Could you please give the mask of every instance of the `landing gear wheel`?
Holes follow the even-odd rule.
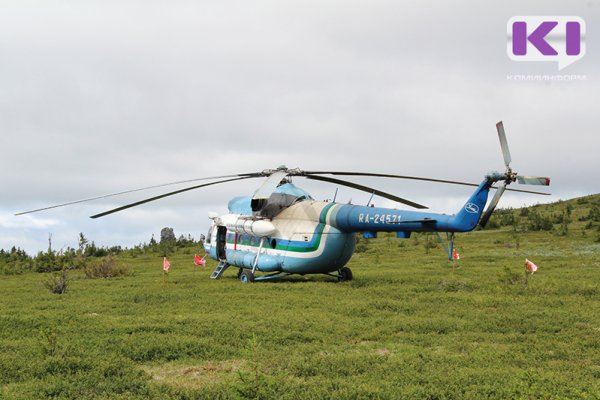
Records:
[[[339,275],[338,276],[338,280],[339,282],[350,281],[354,278],[353,277],[351,269],[347,267],[343,267],[338,271]]]
[[[245,270],[244,270],[240,273],[239,278],[239,280],[243,283],[250,283],[254,281],[254,275],[251,271]]]

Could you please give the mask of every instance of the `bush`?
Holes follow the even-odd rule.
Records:
[[[36,272],[49,272],[60,271],[69,266],[65,264],[65,258],[60,254],[52,250],[49,250],[46,252],[39,251],[34,260],[34,268]]]
[[[33,262],[30,260],[13,260],[6,262],[0,261],[0,274],[7,275],[19,275],[32,270],[33,266]]]
[[[13,246],[11,250],[9,251],[0,250],[0,274],[9,275],[13,275],[20,274],[31,271],[33,268],[33,259],[27,255],[25,251]]]
[[[492,217],[487,224],[486,227],[488,230],[491,229],[496,229],[500,227],[500,223],[498,222],[496,218]]]
[[[529,222],[528,228],[532,231],[549,231],[553,229],[553,222],[550,217],[544,216],[537,212],[531,211],[528,216]]]
[[[568,234],[569,228],[569,224],[571,221],[570,211],[564,211],[562,215],[561,221],[558,230],[558,235],[563,236],[567,236]]]
[[[108,278],[119,276],[128,276],[132,274],[131,269],[127,267],[119,266],[112,256],[106,257],[88,262],[84,269],[84,273],[85,277],[89,279]]]
[[[355,237],[355,242],[356,244],[355,249],[355,253],[362,253],[367,251],[368,249],[368,240],[364,238],[361,234],[356,234]]]
[[[513,226],[517,223],[513,209],[509,208],[504,209],[497,209],[493,214],[486,227],[486,229],[493,229],[498,228],[502,226]]]
[[[52,273],[46,280],[42,281],[42,285],[55,294],[63,294],[67,289],[70,279],[68,275],[68,271],[66,269],[58,273]]]
[[[597,222],[600,221],[600,208],[596,206],[593,206],[590,210],[588,215],[587,218],[589,220]]]
[[[427,235],[426,238],[426,240],[423,245],[425,249],[425,254],[429,254],[431,249],[437,248],[437,243],[436,241],[432,239],[431,235]]]
[[[506,285],[516,285],[522,283],[523,283],[523,275],[519,273],[513,272],[510,268],[505,266],[503,272],[499,277],[501,282],[502,283]]]
[[[10,251],[5,251],[0,248],[0,274],[9,275],[22,274],[22,273],[31,271],[33,267],[33,260],[27,255],[25,251],[13,246]]]

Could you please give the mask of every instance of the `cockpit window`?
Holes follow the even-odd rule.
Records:
[[[303,195],[298,197],[294,200],[293,204],[295,204],[303,201],[307,199],[307,196]]]

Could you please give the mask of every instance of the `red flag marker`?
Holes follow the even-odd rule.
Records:
[[[525,262],[525,266],[526,272],[533,274],[533,273],[537,271],[538,268],[536,264],[535,264],[526,258]]]
[[[457,252],[455,251],[457,250],[453,250],[453,259],[455,260],[459,260],[460,258],[460,254]]]
[[[196,254],[194,258],[194,263],[195,265],[204,266],[206,263],[205,259],[201,258],[200,256]]]
[[[163,270],[167,273],[169,272],[170,264],[166,257],[164,257],[163,262]]]

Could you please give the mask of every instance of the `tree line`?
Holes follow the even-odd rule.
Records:
[[[0,274],[19,274],[27,272],[51,272],[69,269],[82,269],[92,260],[112,256],[123,253],[132,257],[136,257],[145,254],[154,254],[158,256],[167,256],[182,248],[201,245],[204,239],[203,235],[196,242],[191,235],[180,235],[177,239],[172,228],[165,227],[161,231],[159,240],[155,239],[153,234],[148,242],[141,243],[130,248],[119,246],[97,246],[94,241],[90,241],[83,233],[79,234],[77,248],[68,247],[58,250],[52,249],[51,236],[49,240],[49,245],[47,251],[39,251],[36,255],[31,255],[21,248],[14,246],[10,250],[0,249]]]

